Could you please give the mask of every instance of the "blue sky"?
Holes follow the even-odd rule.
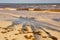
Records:
[[[60,3],[60,0],[0,0],[0,3]]]

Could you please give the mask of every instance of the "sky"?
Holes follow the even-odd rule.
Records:
[[[60,0],[0,0],[0,3],[60,3]]]

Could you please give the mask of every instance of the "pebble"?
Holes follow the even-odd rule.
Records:
[[[18,35],[18,33],[15,33],[15,35]]]
[[[47,38],[47,36],[43,36],[43,38]]]
[[[28,31],[28,28],[25,28],[22,30],[27,31]]]
[[[1,31],[1,33],[8,33],[5,31]]]
[[[59,40],[55,37],[53,36],[49,37],[52,38],[54,40]]]
[[[41,32],[39,31],[35,32],[39,35],[41,35]]]
[[[27,39],[31,39],[28,37],[28,35],[23,36]]]
[[[3,37],[6,38],[8,37]]]
[[[30,39],[34,36],[30,35],[31,36],[26,35],[24,37],[28,39]]]
[[[21,30],[18,30],[19,34],[21,34]]]
[[[7,38],[6,40],[8,40]]]
[[[16,40],[14,37],[12,40]]]

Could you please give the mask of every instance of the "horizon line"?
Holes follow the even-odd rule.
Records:
[[[1,4],[60,4],[60,3],[0,3]]]

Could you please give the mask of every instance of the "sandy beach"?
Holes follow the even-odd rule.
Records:
[[[60,21],[59,18],[60,18],[60,12],[47,12],[45,11],[43,12],[43,11],[17,11],[15,10],[15,11],[11,11],[11,10],[0,10],[0,40],[60,40]],[[57,20],[54,20],[54,19],[57,19]],[[59,21],[58,20],[59,20]]]

